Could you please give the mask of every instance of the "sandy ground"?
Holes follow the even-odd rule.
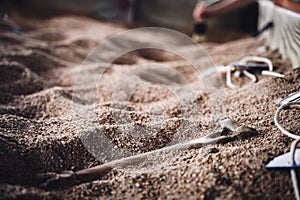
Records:
[[[222,103],[224,112],[222,116],[214,115],[213,94],[204,87],[203,81],[191,64],[176,55],[162,51],[150,49],[133,51],[116,60],[105,71],[102,63],[81,63],[96,45],[110,36],[126,30],[124,27],[77,17],[61,17],[46,21],[27,22],[27,27],[32,27],[24,36],[4,31],[0,35],[0,167],[0,199],[196,199],[293,199],[294,195],[289,173],[284,171],[267,171],[264,167],[272,158],[288,151],[292,140],[282,134],[274,125],[273,118],[278,100],[299,89],[300,71],[291,69],[289,62],[281,59],[278,53],[268,51],[259,55],[256,50],[263,41],[248,37],[223,44],[205,43],[204,47],[216,65],[232,63],[247,55],[258,55],[269,57],[277,67],[276,71],[284,73],[286,78],[278,78],[259,76],[259,82],[234,89],[220,86],[224,98]],[[100,180],[76,185],[70,188],[51,190],[45,189],[36,179],[36,175],[45,172],[61,172],[65,170],[77,170],[97,165],[110,160],[124,156],[120,148],[135,154],[161,148],[168,145],[203,136],[216,130],[213,121],[225,117],[230,118],[242,125],[249,126],[257,130],[259,134],[248,137],[243,137],[221,144],[214,144],[196,149],[159,155],[143,163],[126,168],[116,169]],[[296,111],[286,111],[282,116],[288,129],[298,133],[300,116]],[[165,40],[151,35],[141,35],[136,37],[137,41]],[[207,56],[199,57],[195,54],[194,59],[205,64],[207,69]],[[191,47],[177,45],[191,54],[195,53]],[[193,95],[187,95],[187,85],[193,87]],[[105,141],[113,145],[105,147]],[[78,107],[83,113],[75,112]],[[242,83],[246,80],[236,80]]]

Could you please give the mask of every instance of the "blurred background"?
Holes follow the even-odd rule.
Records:
[[[101,20],[110,21],[121,23],[131,27],[148,26],[154,26],[171,28],[190,35],[193,30],[193,25],[194,21],[192,16],[193,10],[197,2],[197,0],[139,0],[54,0],[50,1],[46,0],[1,0],[1,14],[6,13],[12,18],[32,17],[47,18],[59,15],[67,15],[72,14],[88,16]],[[252,5],[242,9],[222,15],[208,22],[209,31],[214,33],[222,31],[233,31],[252,33],[256,31],[257,25],[258,10],[257,5]],[[221,0],[208,0],[204,2],[208,6],[218,2]]]

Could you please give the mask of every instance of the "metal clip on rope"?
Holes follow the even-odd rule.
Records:
[[[280,123],[279,122],[279,114],[280,114],[282,110],[287,109],[300,109],[300,91],[293,93],[287,97],[280,101],[278,106],[279,106],[275,114],[274,120],[275,124],[279,129],[281,131],[286,135],[294,139],[299,140],[300,138],[300,136],[298,135],[293,134],[288,131],[282,127]]]
[[[298,102],[290,102],[280,105],[280,106],[277,110],[275,114],[274,120],[275,124],[279,129],[280,131],[289,137],[290,137],[296,140],[300,140],[300,136],[298,135],[292,134],[292,133],[288,131],[284,128],[282,126],[279,122],[279,114],[280,114],[282,110],[287,109],[300,109],[300,101]]]

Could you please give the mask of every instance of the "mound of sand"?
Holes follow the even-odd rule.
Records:
[[[300,70],[291,70],[289,62],[282,60],[276,52],[267,52],[262,55],[271,58],[278,71],[286,74],[285,79],[259,76],[259,82],[234,90],[224,87],[224,116],[232,119],[243,125],[255,128],[260,134],[249,138],[242,138],[223,144],[214,144],[207,147],[175,153],[171,155],[161,155],[143,164],[123,169],[116,169],[101,180],[86,183],[65,189],[47,191],[37,182],[36,175],[45,172],[61,172],[65,170],[77,170],[97,165],[113,159],[122,157],[129,152],[135,154],[152,150],[208,134],[214,131],[212,96],[208,90],[204,90],[203,80],[189,63],[179,56],[162,50],[148,49],[137,50],[126,54],[117,59],[106,69],[102,63],[89,62],[82,66],[83,61],[96,45],[108,37],[125,30],[123,27],[79,17],[61,17],[38,23],[32,22],[32,29],[23,35],[6,32],[0,34],[0,161],[0,196],[4,199],[33,199],[37,198],[78,199],[100,198],[107,199],[140,198],[211,199],[216,198],[225,199],[281,199],[283,194],[287,200],[294,197],[289,172],[267,171],[263,166],[272,158],[290,150],[291,140],[279,132],[273,122],[277,101],[292,92],[299,90]],[[245,38],[224,44],[206,43],[202,45],[217,65],[228,64],[245,56],[257,54],[256,49],[263,43],[253,38]],[[299,131],[299,113],[286,111],[283,115],[287,128],[295,132]],[[193,48],[178,45],[179,49],[194,54]],[[199,57],[195,54],[194,59],[205,64],[207,57]],[[80,84],[75,87],[80,68]],[[143,37],[156,38],[150,35],[142,35],[137,41]],[[193,88],[192,93],[188,85]]]

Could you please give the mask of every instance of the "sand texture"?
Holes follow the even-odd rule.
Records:
[[[278,53],[269,51],[259,54],[255,50],[262,45],[262,41],[248,37],[223,44],[205,43],[204,47],[216,65],[228,64],[248,55],[266,56],[272,60],[277,71],[285,74],[286,78],[276,78],[265,76],[258,76],[259,82],[234,89],[223,86],[223,117],[231,118],[241,125],[252,127],[257,130],[258,134],[240,138],[220,144],[214,144],[190,150],[171,152],[153,157],[146,162],[128,167],[116,169],[100,180],[79,184],[69,188],[50,190],[43,188],[36,178],[37,174],[48,172],[61,172],[65,170],[78,170],[104,163],[131,153],[135,154],[153,150],[212,133],[219,128],[214,124],[213,97],[192,65],[177,55],[160,50],[142,49],[128,53],[117,59],[107,68],[101,63],[86,62],[81,65],[88,54],[102,41],[117,33],[128,30],[121,26],[80,17],[68,16],[42,21],[32,21],[26,22],[31,29],[22,36],[9,32],[0,32],[0,199],[294,199],[294,194],[289,171],[268,171],[264,167],[272,158],[289,151],[292,140],[281,133],[274,124],[273,119],[278,100],[300,89],[300,70],[292,69],[290,62],[281,59]],[[282,115],[286,128],[299,134],[300,111],[285,111]],[[167,39],[144,34],[135,37],[137,42],[148,37],[148,41]],[[195,53],[191,48],[177,44],[179,48],[191,54]],[[207,56],[199,57],[195,54],[194,59],[207,64]],[[103,52],[103,55],[109,57],[116,47],[112,45],[111,52]],[[194,95],[189,96],[187,85],[192,86]],[[242,83],[247,81],[243,78],[235,81]],[[83,113],[78,113],[73,110],[80,109]]]

